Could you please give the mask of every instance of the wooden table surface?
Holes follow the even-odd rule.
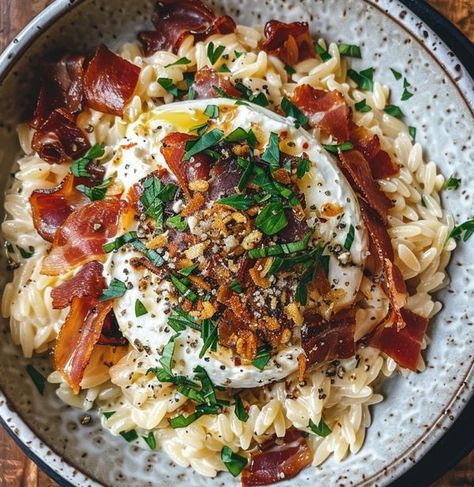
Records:
[[[0,427],[0,487],[56,487],[57,485],[30,460],[25,456],[4,431]],[[35,16],[51,2],[51,0],[0,0],[0,52],[11,39]],[[470,39],[474,42],[474,0],[427,0],[431,4],[460,28]],[[474,487],[474,452],[471,452],[456,466],[431,487]]]

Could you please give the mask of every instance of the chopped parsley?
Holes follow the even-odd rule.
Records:
[[[267,235],[273,235],[277,233],[287,226],[288,224],[283,205],[281,202],[272,202],[260,210],[255,220],[255,226]]]
[[[249,419],[249,415],[244,406],[242,400],[238,394],[236,394],[235,396],[234,394],[235,405],[234,412],[236,416],[240,421],[245,422]]]
[[[390,68],[391,71],[393,75],[396,80],[400,80],[402,78],[402,74],[394,69],[392,68]]]
[[[224,136],[224,132],[218,129],[214,129],[196,139],[186,142],[186,151],[183,158],[183,161],[187,161],[191,159],[191,157],[212,147],[218,143]]]
[[[461,239],[465,242],[471,237],[474,232],[474,218],[454,227],[449,236],[452,237],[459,241]]]
[[[328,51],[321,45],[320,46],[319,42],[315,42],[314,45],[315,50],[323,62],[329,61],[332,57]]]
[[[33,365],[29,364],[26,367],[26,371],[32,380],[36,388],[41,395],[43,395],[46,382],[48,381],[46,379]]]
[[[452,190],[458,189],[459,186],[461,182],[461,179],[451,176],[445,181],[443,185],[443,189]]]
[[[148,311],[143,303],[137,298],[135,302],[135,316],[138,317],[142,316],[148,313]]]
[[[324,421],[322,418],[318,424],[314,423],[310,417],[308,427],[310,428],[312,432],[319,436],[324,438],[325,437],[329,435],[332,431],[329,427]]]
[[[164,89],[175,97],[179,97],[179,91],[177,87],[170,78],[163,78],[159,77],[157,81]]]
[[[356,111],[364,113],[367,112],[371,111],[373,109],[366,103],[366,99],[364,99],[359,102],[355,103],[355,107]]]
[[[156,440],[153,431],[150,431],[147,436],[144,436],[142,437],[143,439],[150,449],[151,450],[155,450],[156,448]]]
[[[111,299],[122,297],[127,291],[127,287],[125,283],[119,279],[113,278],[109,285],[109,287],[105,289],[99,297],[99,301],[107,301]]]
[[[397,118],[401,118],[404,115],[402,111],[399,106],[388,104],[384,109],[385,112],[390,115]]]
[[[295,125],[297,128],[302,125],[308,124],[308,119],[285,95],[281,102],[281,107],[286,116],[295,119]]]
[[[255,358],[251,361],[252,365],[261,371],[263,370],[270,360],[271,358],[270,351],[270,347],[266,344],[259,347],[258,346],[257,352]]]
[[[166,224],[171,227],[176,229],[177,230],[182,232],[183,231],[187,228],[187,222],[185,218],[178,214],[168,218],[166,221]]]
[[[104,144],[96,144],[90,148],[83,157],[73,162],[70,167],[72,174],[78,177],[89,177],[93,175],[88,171],[88,167],[92,160],[96,159],[103,156],[105,152]]]
[[[215,47],[213,42],[208,43],[207,52],[207,56],[209,59],[212,65],[214,65],[224,52],[225,48],[226,47],[222,45],[216,46]]]
[[[351,224],[347,235],[343,247],[348,251],[350,250],[353,243],[354,238],[355,234],[355,229],[353,225]]]
[[[350,142],[343,142],[345,143],[337,144],[322,144],[325,150],[326,149],[328,152],[333,153],[338,153],[339,151],[343,152],[345,151],[352,150],[354,145]]]
[[[227,446],[224,446],[221,451],[221,458],[228,471],[235,477],[237,477],[245,467],[249,461],[244,457],[240,456],[233,452],[231,448]]]
[[[357,58],[361,58],[362,57],[360,48],[358,45],[354,45],[342,43],[338,45],[338,50],[341,55]]]
[[[225,205],[240,210],[246,210],[255,205],[255,200],[250,196],[246,194],[237,194],[231,196],[222,198],[217,201],[217,203]]]
[[[348,75],[357,85],[360,89],[368,91],[373,91],[373,85],[374,87],[373,78],[374,68],[369,68],[358,72],[352,69],[348,69]]]
[[[89,187],[84,185],[80,185],[76,186],[77,190],[83,193],[92,201],[104,200],[108,188],[112,183],[112,178],[106,178],[103,182],[96,186]]]
[[[181,65],[187,65],[191,63],[191,61],[186,57],[181,57],[181,58],[174,62],[164,66],[166,67],[164,68]]]

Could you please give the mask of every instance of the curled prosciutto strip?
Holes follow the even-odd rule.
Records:
[[[416,371],[420,353],[422,341],[428,325],[429,320],[406,309],[401,309],[400,312],[405,325],[403,328],[398,330],[392,323],[381,324],[375,331],[369,341],[369,345],[377,348],[391,357],[402,367]]]
[[[260,47],[268,53],[274,55],[286,64],[293,65],[304,60],[315,56],[315,52],[312,38],[309,31],[308,23],[304,22],[300,22],[286,23],[275,20],[271,20],[266,24],[264,29],[265,39]]]
[[[170,50],[176,52],[186,36],[190,34],[194,35],[196,41],[202,40],[213,34],[228,34],[234,31],[236,27],[235,22],[228,16],[216,17],[213,11],[199,0],[162,0],[157,2],[152,20],[156,30],[142,32],[137,36],[144,46],[145,54],[148,56],[159,50]]]
[[[75,267],[94,260],[102,260],[106,257],[102,246],[111,238],[115,236],[118,227],[120,215],[123,209],[123,202],[117,199],[107,199],[93,202],[73,212],[56,232],[49,255],[44,259],[41,273],[48,275],[59,275]]]
[[[50,163],[58,163],[69,162],[83,155],[89,149],[90,144],[84,132],[77,126],[74,118],[69,112],[62,108],[58,108],[51,113],[47,119],[33,135],[32,143],[32,147],[42,159]]]
[[[258,453],[252,454],[250,463],[242,472],[242,486],[246,487],[266,485],[293,478],[304,468],[312,462],[313,454],[307,442],[302,433],[294,428],[290,428],[286,433],[285,438],[274,438],[262,444]]]
[[[332,317],[330,321],[326,321],[318,314],[310,310],[304,314],[304,323],[301,330],[301,342],[307,359],[308,365],[312,365],[330,360],[346,358],[353,356],[355,352],[354,336],[355,326],[355,309],[347,309],[341,311]]]
[[[71,114],[76,114],[82,110],[83,100],[83,80],[85,57],[78,55],[66,55],[55,61],[43,61],[40,67],[41,75],[41,86],[33,118],[31,122],[32,127],[39,129],[53,111],[58,108],[63,108]]]
[[[121,116],[126,103],[131,99],[139,78],[140,68],[110,51],[108,48],[101,44],[97,49],[87,68],[84,78],[84,94],[88,106],[101,112]]]
[[[216,88],[220,89],[230,97],[235,97],[240,98],[241,94],[234,86],[231,82],[228,76],[218,73],[213,69],[208,67],[205,67],[196,72],[193,87],[197,99],[205,99],[219,96],[219,93],[216,92]]]
[[[100,337],[97,343],[98,345],[117,346],[126,346],[128,343],[127,339],[123,336],[119,328],[115,314],[112,309],[107,315],[104,321],[102,328]]]
[[[71,304],[73,298],[92,297],[98,297],[102,292],[106,284],[103,275],[103,265],[95,260],[87,263],[71,278],[55,288],[51,291],[52,305],[54,309],[61,309],[65,308]]]
[[[102,302],[93,296],[81,298],[73,297],[70,311],[59,333],[54,350],[54,359],[55,369],[61,373],[75,394],[79,393],[81,381],[95,345],[99,339],[105,318],[112,308],[113,300]]]

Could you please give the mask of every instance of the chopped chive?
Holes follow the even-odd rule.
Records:
[[[243,291],[243,289],[241,285],[237,280],[233,280],[230,285],[229,288],[233,291],[237,293],[242,293]]]
[[[191,290],[185,282],[177,277],[173,275],[170,275],[170,279],[173,284],[178,291],[187,299],[193,302],[197,301],[198,299],[198,295]]]
[[[400,80],[402,78],[402,74],[394,69],[392,68],[390,68],[391,71],[393,75],[396,80]]]
[[[411,126],[409,126],[408,129],[409,134],[413,141],[415,141],[416,137],[417,129],[415,127]]]
[[[315,50],[323,62],[329,61],[332,57],[329,52],[325,49],[317,42],[315,42],[314,45]]]
[[[46,379],[33,365],[29,364],[26,367],[26,371],[32,380],[36,388],[41,395],[43,395],[46,382],[48,381]]]
[[[312,234],[312,232],[308,232],[303,239],[296,241],[288,243],[281,244],[277,244],[272,246],[266,246],[249,250],[248,255],[250,258],[254,258],[256,259],[266,257],[279,255],[284,254],[289,254],[299,252],[307,249],[307,247]]]
[[[293,67],[288,64],[285,64],[284,68],[287,74],[290,76],[296,73],[296,71]]]
[[[124,432],[120,432],[120,434],[127,442],[131,442],[136,440],[137,438],[138,440],[138,436],[137,432],[133,429],[132,430]]]
[[[345,151],[352,150],[354,145],[350,142],[343,142],[345,143],[337,144],[322,144],[325,150],[326,150],[331,153],[338,153],[339,151],[343,152]]]
[[[356,111],[364,113],[367,112],[371,111],[373,109],[366,103],[366,99],[364,99],[359,102],[355,103],[355,107]]]
[[[178,272],[182,275],[186,277],[190,275],[199,267],[199,263],[195,263],[180,270]]]
[[[150,449],[151,450],[155,450],[156,448],[156,440],[153,431],[150,431],[147,436],[144,436],[142,437]]]
[[[171,93],[174,97],[178,97],[179,96],[179,92],[177,87],[176,86],[170,78],[158,78],[157,82],[168,92]]]
[[[374,68],[369,68],[358,72],[352,69],[348,69],[348,76],[363,90],[369,91],[373,91],[373,78]]]
[[[401,101],[405,101],[409,99],[413,96],[413,93],[412,93],[406,88],[405,87],[401,97]]]
[[[159,361],[163,368],[168,374],[172,374],[173,355],[175,348],[175,339],[178,335],[174,335],[164,347],[162,352]]]
[[[179,307],[174,307],[173,314],[169,316],[167,324],[175,331],[178,332],[185,330],[188,326],[189,327],[196,330],[201,330],[200,326],[193,317]]]
[[[354,238],[355,234],[355,229],[353,225],[351,224],[347,235],[343,246],[344,246],[345,249],[349,251],[350,250],[353,243]]]
[[[402,111],[399,106],[393,105],[387,105],[384,109],[385,112],[390,115],[397,118],[401,118],[404,115]]]
[[[224,464],[230,473],[235,477],[237,477],[245,467],[249,461],[247,459],[234,453],[229,446],[224,446],[221,451],[221,458]]]
[[[251,361],[252,365],[261,371],[263,370],[270,360],[271,358],[269,351],[270,353],[270,347],[267,345],[263,345],[259,347],[258,346],[257,352],[255,358]]]
[[[208,105],[205,110],[204,113],[205,114],[210,118],[217,118],[219,115],[219,108],[215,105]]]
[[[217,203],[241,210],[246,210],[255,205],[255,200],[247,194],[237,194],[232,196],[222,198],[217,201]]]
[[[465,242],[471,237],[474,232],[474,219],[465,222],[459,225],[454,227],[449,236],[457,240],[461,240],[461,239]]]
[[[216,351],[217,347],[218,333],[217,334],[218,329],[212,320],[208,319],[204,319],[201,324],[201,336],[203,341],[203,345],[201,349],[199,354],[199,358],[203,357],[208,349],[212,351]]]
[[[172,66],[185,65],[190,64],[191,62],[188,58],[184,57],[183,57],[176,61],[167,65],[165,65],[165,68],[172,67]]]
[[[249,415],[244,406],[242,400],[238,394],[236,394],[235,396],[234,394],[235,405],[234,412],[236,416],[240,421],[245,422],[249,419]]]
[[[338,50],[341,55],[358,58],[362,58],[360,46],[356,45],[354,45],[342,43],[338,45]]]
[[[281,102],[281,107],[286,116],[295,119],[295,125],[297,128],[302,125],[308,124],[308,118],[302,113],[298,107],[296,107],[285,95]]]

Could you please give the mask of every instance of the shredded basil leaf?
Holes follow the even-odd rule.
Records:
[[[401,97],[401,101],[405,101],[409,99],[413,96],[413,93],[412,93],[406,88],[405,87]]]
[[[328,276],[329,272],[329,266],[330,256],[328,255],[322,255],[320,258],[321,265],[322,265],[325,275]]]
[[[404,78],[403,85],[404,88],[407,88],[411,86],[411,85],[406,78]]]
[[[208,123],[206,121],[205,123],[191,127],[189,130],[189,133],[194,132],[195,132],[200,136],[201,136],[207,131],[208,127]]]
[[[106,301],[111,299],[118,298],[123,296],[127,290],[127,287],[125,283],[119,279],[113,278],[109,285],[109,287],[105,289],[99,297],[99,301]]]
[[[295,300],[302,305],[306,305],[308,292],[307,288],[310,283],[314,281],[322,253],[324,249],[321,247],[317,247],[311,254],[311,259],[306,263],[307,269],[301,277],[297,286],[295,293]]]
[[[81,158],[75,161],[71,165],[70,170],[75,176],[80,177],[90,177],[91,173],[88,171],[88,167],[92,160],[96,159],[103,156],[105,152],[105,148],[104,144],[95,144],[87,151],[85,155]]]
[[[272,173],[280,167],[280,156],[279,141],[279,137],[277,133],[271,132],[268,145],[266,147],[264,152],[262,156],[262,160],[269,163],[271,171]]]
[[[409,126],[408,129],[409,134],[413,141],[415,141],[416,137],[417,129],[415,127],[411,126]]]
[[[176,276],[172,275],[170,275],[170,279],[173,284],[175,287],[183,296],[184,297],[192,302],[194,302],[198,300],[198,295],[192,291],[184,281]]]
[[[231,71],[225,63],[221,65],[218,71],[220,72],[224,72],[227,73],[231,72]]]
[[[366,103],[366,99],[364,99],[359,102],[355,103],[355,110],[363,113],[371,111],[373,109]]]
[[[182,232],[183,231],[187,228],[187,222],[185,218],[178,214],[168,218],[166,221],[166,224],[171,227],[177,229],[177,230]]]
[[[143,192],[140,197],[140,201],[144,208],[146,215],[154,219],[156,223],[157,230],[161,231],[163,227],[163,203],[170,201],[174,198],[178,188],[175,184],[163,184],[157,177],[153,176],[145,180],[143,184]]]
[[[212,352],[217,350],[218,329],[212,320],[208,319],[204,319],[201,324],[201,336],[203,341],[203,345],[201,349],[199,355],[201,359],[209,348]]]
[[[242,94],[245,99],[251,102],[260,106],[265,107],[269,105],[269,101],[263,92],[255,94],[248,88],[244,84],[239,82],[235,84],[235,88]]]
[[[172,66],[185,65],[190,64],[191,62],[188,58],[184,57],[183,57],[176,61],[167,65],[165,65],[165,68],[172,67]]]
[[[170,78],[158,78],[157,82],[161,85],[164,89],[175,97],[179,97],[179,91],[177,87]]]
[[[208,105],[205,110],[204,113],[205,114],[210,118],[218,118],[219,114],[219,110],[218,106],[214,105]]]
[[[21,248],[23,247],[17,246],[19,252],[22,258],[27,259],[33,256],[34,252],[34,248],[30,246],[28,249],[28,250]]]
[[[402,74],[394,69],[392,68],[390,68],[391,71],[393,75],[396,80],[400,80],[402,78]]]
[[[247,141],[247,142],[251,148],[255,148],[257,141],[255,135],[251,129],[247,132],[244,128],[238,127],[223,139],[227,142],[238,142]]]
[[[150,431],[147,436],[144,436],[142,437],[150,449],[151,450],[155,450],[156,448],[156,440],[153,431]]]
[[[225,48],[226,47],[222,45],[216,46],[215,47],[213,42],[208,43],[207,52],[207,56],[209,59],[212,65],[214,65],[224,52]]]
[[[316,425],[310,418],[308,427],[310,428],[312,432],[321,437],[325,437],[329,435],[332,431],[329,427],[321,418],[320,423]]]
[[[177,334],[172,336],[168,343],[164,347],[162,352],[159,361],[163,368],[167,373],[172,374],[172,370],[173,356],[175,348],[175,338],[179,335]]]
[[[103,412],[104,417],[107,419],[108,419],[116,413],[116,411],[109,411],[107,412]]]
[[[397,118],[401,118],[404,115],[402,111],[399,106],[393,105],[387,105],[384,109],[385,112],[390,115]]]
[[[453,190],[458,189],[459,186],[461,182],[461,179],[451,176],[444,182],[442,189]]]
[[[138,317],[142,316],[148,313],[148,311],[143,303],[137,298],[135,302],[135,316]]]
[[[112,183],[112,178],[107,178],[100,184],[96,186],[88,187],[84,185],[80,185],[76,186],[77,190],[83,193],[92,201],[104,200],[107,189]]]
[[[449,236],[452,237],[459,241],[461,239],[465,242],[471,237],[474,232],[474,218],[454,227]]]
[[[353,225],[351,224],[347,235],[343,246],[344,246],[345,249],[349,251],[350,250],[354,239],[355,233],[355,229]]]
[[[305,174],[305,173],[309,171],[311,166],[311,161],[308,159],[304,158],[300,158],[298,161],[297,165],[297,169],[296,173],[298,178],[301,179]]]
[[[243,292],[243,289],[241,285],[237,280],[233,280],[229,286],[231,290],[239,294]]]
[[[129,431],[120,432],[120,434],[127,442],[131,442],[136,440],[137,438],[138,440],[138,435],[136,431],[133,429]]]
[[[235,51],[234,52],[236,58],[237,58],[241,57],[244,53],[243,52]]]
[[[221,451],[221,458],[224,464],[230,473],[235,477],[237,477],[245,467],[249,461],[247,459],[234,453],[228,446],[224,446]]]
[[[235,396],[234,394],[235,405],[234,412],[236,416],[240,421],[245,422],[249,419],[249,415],[244,406],[242,400],[238,394],[236,394]]]
[[[183,72],[183,77],[187,84],[188,93],[187,94],[188,100],[193,100],[195,97],[195,92],[193,86],[195,74],[196,73],[186,72],[184,74]]]
[[[354,45],[342,43],[338,45],[338,50],[341,55],[358,58],[362,58],[360,46],[356,45]]]
[[[295,106],[285,95],[281,102],[281,107],[286,116],[295,119],[295,127],[297,128],[302,125],[308,124],[308,119],[300,110],[297,106]]]
[[[332,57],[327,50],[322,47],[318,42],[315,42],[314,45],[315,50],[323,62],[329,61]]]
[[[277,202],[273,203],[270,203],[259,212],[255,220],[255,226],[267,235],[273,235],[277,233],[287,226],[288,222],[281,202]]]
[[[296,71],[293,67],[288,64],[285,64],[284,68],[288,75],[290,76],[296,73]]]
[[[183,414],[169,419],[169,423],[172,428],[175,429],[187,427],[203,415],[203,413],[195,412],[185,417]]]
[[[194,140],[188,141],[186,144],[186,151],[183,158],[183,161],[188,161],[195,155],[208,149],[215,145],[223,138],[224,134],[225,133],[218,129],[214,129],[200,137]]]
[[[345,143],[337,144],[322,144],[323,146],[328,152],[333,153],[338,153],[339,151],[343,152],[345,151],[352,150],[354,145],[350,142],[343,142]]]
[[[194,318],[186,312],[179,307],[175,307],[172,315],[168,319],[168,324],[174,331],[179,332],[185,330],[188,326],[196,330],[200,330],[201,329]]]
[[[239,165],[241,165],[245,162],[245,168],[240,178],[237,186],[240,192],[244,190],[252,175],[253,171],[254,164],[252,159],[247,161],[247,160],[241,158],[237,158],[240,160]]]
[[[198,268],[199,264],[200,263],[196,263],[182,269],[178,271],[179,273],[180,274],[186,277],[190,275]]]
[[[311,231],[306,234],[304,238],[300,240],[288,243],[281,244],[277,244],[272,246],[266,246],[249,250],[248,253],[248,257],[256,259],[266,257],[279,255],[284,254],[289,254],[299,252],[307,249],[307,247],[312,234]]]
[[[32,380],[36,388],[41,395],[43,395],[46,382],[48,381],[46,379],[33,365],[29,364],[26,367],[26,371]]]
[[[255,200],[247,194],[237,194],[232,196],[222,198],[217,201],[217,203],[232,207],[236,209],[242,210],[246,210],[255,205]]]
[[[373,91],[373,78],[374,68],[369,68],[358,72],[352,69],[348,69],[348,76],[363,90],[369,91]]]
[[[270,347],[266,344],[259,347],[258,346],[257,352],[255,358],[251,361],[252,365],[261,371],[262,371],[270,360],[271,358],[269,351],[270,353]]]

